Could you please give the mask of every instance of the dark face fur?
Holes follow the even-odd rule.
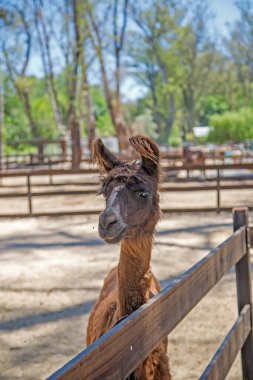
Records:
[[[130,143],[137,151],[141,155],[142,159],[140,163],[125,163],[120,161],[110,152],[105,148],[101,140],[97,140],[94,145],[94,156],[103,171],[108,173],[101,178],[102,185],[101,191],[106,201],[106,206],[99,219],[99,231],[100,237],[109,243],[117,243],[123,239],[133,239],[146,234],[152,234],[159,217],[159,197],[157,192],[158,182],[158,173],[159,151],[156,145],[150,140],[141,136],[137,136],[130,139]]]

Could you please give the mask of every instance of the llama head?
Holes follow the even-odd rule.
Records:
[[[159,150],[155,143],[146,137],[136,136],[129,139],[132,147],[141,155],[141,161],[125,162],[120,160],[104,146],[100,139],[95,141],[93,152],[95,161],[98,163],[101,171],[101,189],[100,193],[104,196],[106,205],[104,211],[100,214],[99,221],[99,231],[100,237],[109,243],[117,243],[124,239],[134,239],[146,234],[153,234],[157,222],[160,214],[158,189],[159,173]]]

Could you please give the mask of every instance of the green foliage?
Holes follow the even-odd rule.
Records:
[[[182,140],[180,136],[180,129],[178,125],[176,124],[174,124],[171,134],[169,137],[168,141],[169,145],[173,146],[174,147],[178,147],[182,144]]]
[[[51,106],[47,95],[43,94],[42,96],[37,97],[33,97],[31,103],[33,111],[35,121],[38,126],[39,132],[40,137],[47,138],[53,138],[57,137],[57,132],[55,126],[55,121],[53,115],[52,107]]]
[[[110,116],[107,106],[105,98],[101,90],[98,86],[95,86],[91,87],[91,95],[93,103],[93,111],[95,115],[96,123],[97,126],[100,134],[104,136],[108,136],[114,134],[114,130]]]
[[[31,138],[30,126],[26,117],[24,113],[22,105],[19,98],[9,84],[6,81],[6,87],[5,106],[4,111],[5,109],[4,120],[4,132],[3,130],[4,138],[4,146],[6,152],[10,152],[12,146],[13,150],[13,143],[18,140],[26,140]]]
[[[21,76],[16,79],[16,85],[22,93],[23,92],[30,93],[33,89],[37,89],[38,87],[38,81],[35,77]]]
[[[18,96],[8,80],[5,80],[5,95],[4,100],[5,104],[4,125],[4,146],[7,153],[16,149],[15,144],[18,141],[30,140],[33,138],[28,120],[25,114],[23,106],[19,96]],[[43,89],[45,81],[34,78],[19,78],[19,84],[20,88],[25,89],[29,93],[33,117],[38,127],[40,137],[49,138],[54,138],[56,134],[55,122],[53,116],[52,108],[47,95]],[[21,145],[17,149],[28,149]]]
[[[199,121],[200,125],[208,125],[211,116],[217,114],[222,114],[230,109],[227,102],[224,96],[220,95],[210,95],[207,97],[201,98],[200,100]]]
[[[209,135],[208,139],[210,142],[219,143],[234,142],[243,141],[247,139],[253,139],[253,109],[243,108],[236,112],[225,112],[224,114],[220,115],[217,114],[212,116],[210,119],[210,125],[212,126],[212,130]]]

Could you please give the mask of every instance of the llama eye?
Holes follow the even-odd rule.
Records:
[[[138,194],[139,197],[144,199],[148,197],[148,193],[144,191],[139,191]]]

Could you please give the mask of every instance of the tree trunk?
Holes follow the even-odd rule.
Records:
[[[193,91],[190,89],[183,89],[183,94],[184,104],[186,112],[187,117],[186,118],[187,125],[188,129],[188,132],[192,133],[194,137],[194,132],[193,128],[195,123],[195,101]]]
[[[126,130],[125,123],[124,121],[121,113],[119,113],[116,118],[116,127],[120,151],[126,153],[129,147],[129,143],[128,136]]]
[[[174,97],[173,93],[170,93],[169,96],[169,111],[166,117],[165,123],[164,138],[165,141],[168,142],[168,139],[171,133],[172,128],[174,123],[175,115],[175,104]]]
[[[45,57],[42,60],[44,67],[44,72],[47,77],[48,91],[51,104],[53,110],[54,116],[59,134],[63,134],[64,130],[62,117],[59,103],[58,96],[55,84],[55,80],[53,70],[53,66],[50,47],[50,38],[46,26],[44,16],[40,8],[40,16],[42,28],[44,36],[45,48],[48,64],[48,70],[47,67]],[[44,55],[43,48],[43,43],[42,38],[40,38],[41,42],[41,54]],[[39,28],[38,33],[39,35]]]
[[[80,125],[76,119],[75,115],[75,111],[73,106],[71,106],[69,111],[68,124],[71,136],[72,152],[72,169],[74,170],[78,170],[80,166],[82,156],[81,143],[81,136]]]
[[[105,65],[102,48],[102,44],[101,37],[99,31],[99,24],[96,23],[93,12],[91,10],[88,12],[90,20],[94,33],[90,30],[89,32],[92,43],[97,55],[99,61],[102,80],[105,97],[109,113],[118,138],[119,146],[120,151],[126,151],[129,147],[129,142],[127,136],[127,131],[122,112],[121,108],[120,89],[120,74],[119,70],[120,66],[120,60],[119,58],[121,49],[122,49],[125,31],[126,23],[128,0],[125,0],[124,5],[123,18],[123,22],[122,29],[120,35],[116,29],[117,27],[117,21],[115,25],[115,21],[117,16],[117,1],[114,2],[114,39],[115,48],[116,70],[115,74],[116,88],[116,95],[114,96],[110,88],[106,70]]]
[[[156,92],[155,78],[155,74],[153,73],[148,73],[147,76],[148,81],[150,85],[151,97],[152,95],[154,121],[157,126],[156,132],[160,137],[162,130],[161,125],[162,127],[162,116],[158,109],[158,102]]]
[[[69,97],[68,120],[68,127],[70,131],[71,136],[72,148],[72,169],[77,170],[80,166],[82,156],[81,141],[81,134],[80,123],[77,119],[76,110],[77,86],[78,74],[78,68],[80,64],[81,51],[80,46],[81,41],[80,36],[79,24],[78,13],[78,8],[79,0],[72,0],[72,7],[74,18],[75,40],[76,45],[75,46],[74,62],[72,74],[70,80],[71,80],[70,87]]]
[[[189,103],[188,110],[188,128],[189,132],[193,134],[194,136],[194,131],[195,117],[195,103],[193,98],[191,98]]]
[[[115,114],[115,126],[117,133],[118,138],[119,148],[121,152],[126,152],[129,147],[129,142],[127,130],[124,119],[122,113],[121,103],[120,94],[118,90],[116,94]]]
[[[94,142],[97,137],[96,125],[95,118],[93,112],[89,111],[88,112],[87,130],[88,140],[88,145],[89,149],[90,157],[92,157],[92,150],[93,144]],[[90,98],[89,95],[88,97]]]
[[[89,87],[86,72],[85,67],[82,69],[83,73],[83,91],[85,103],[87,111],[87,127],[88,145],[90,156],[91,158],[92,154],[92,149],[93,143],[97,137],[96,124],[95,118],[92,109],[92,102],[89,91]]]

